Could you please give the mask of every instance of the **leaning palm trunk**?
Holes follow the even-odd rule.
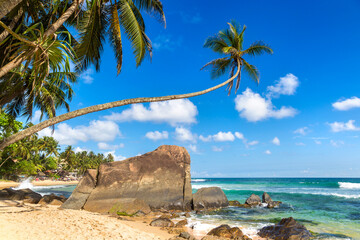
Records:
[[[76,8],[80,6],[83,2],[85,0],[75,0],[72,4],[62,15],[59,19],[48,28],[44,34],[44,37],[49,37],[55,33],[59,27],[61,27],[68,18],[75,12]],[[2,77],[16,67],[18,67],[22,62],[26,60],[26,55],[24,54],[15,58],[0,69],[0,78]]]
[[[2,19],[4,17],[13,9],[21,2],[23,1],[21,0],[0,0],[0,19]]]
[[[236,74],[224,82],[220,84],[210,88],[201,91],[185,94],[174,95],[157,97],[137,98],[127,99],[108,103],[96,105],[84,108],[67,113],[61,115],[47,120],[28,128],[9,137],[3,140],[3,141],[0,145],[0,150],[1,150],[13,143],[14,143],[39,131],[48,127],[67,120],[90,113],[96,112],[112,108],[131,104],[152,102],[156,102],[172,100],[188,98],[197,96],[205,94],[215,90],[222,87],[231,82],[237,77],[240,72],[240,63],[238,60],[238,66]]]

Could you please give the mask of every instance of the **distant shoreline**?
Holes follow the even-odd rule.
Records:
[[[45,180],[41,181],[32,181],[32,184],[35,186],[44,186],[61,185],[77,185],[79,181],[58,181],[48,180]],[[0,181],[0,189],[2,189],[12,187],[17,187],[21,184],[19,182],[11,181]]]

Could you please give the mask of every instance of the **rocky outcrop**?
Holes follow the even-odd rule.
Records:
[[[215,209],[229,206],[229,203],[227,198],[222,189],[218,187],[209,187],[207,188],[201,188],[194,194],[193,195],[193,206],[194,210],[200,210]]]
[[[252,194],[245,202],[245,204],[252,206],[257,206],[261,204],[261,200],[259,196],[254,194]]]
[[[234,239],[240,240],[243,239],[244,234],[242,232],[238,227],[232,227],[232,228],[228,225],[224,224],[211,230],[207,235],[219,237],[221,238]]]
[[[88,173],[81,181],[78,186],[68,200],[63,204],[62,208],[83,209],[90,211],[105,213],[109,211],[119,200],[126,198],[143,200],[153,209],[159,209],[178,210],[187,211],[191,210],[191,203],[192,195],[190,169],[190,157],[185,148],[176,146],[164,145],[153,151],[140,156],[133,157],[122,161],[101,164],[97,172]]]
[[[268,203],[267,208],[271,208],[269,209],[274,208],[275,208],[279,207],[282,202],[280,201],[272,201]]]
[[[263,238],[269,238],[279,240],[305,240],[310,239],[311,235],[312,236],[310,232],[301,224],[296,222],[292,217],[288,218],[285,218],[281,220],[278,224],[270,226],[267,226],[263,228],[259,231],[258,235]]]
[[[39,194],[35,192],[30,189],[23,189],[17,190],[9,188],[7,188],[2,191],[2,196],[7,199],[14,200],[21,200],[25,203],[29,203],[36,204],[41,200],[42,196]],[[7,192],[7,197],[5,192],[5,191]]]
[[[92,192],[96,185],[97,179],[97,170],[93,169],[88,169],[85,173],[83,177],[80,181],[75,189],[72,193],[68,200],[61,206],[61,208],[68,209],[73,209],[77,210],[82,209],[88,198],[91,192]]]
[[[132,216],[139,212],[141,212],[145,214],[145,215],[150,213],[152,211],[151,210],[148,204],[143,201],[144,200],[135,199],[123,198],[125,199],[121,199],[117,200],[116,204],[114,204],[108,212],[113,214],[129,216]],[[106,208],[105,211],[106,213]]]
[[[264,192],[262,196],[262,201],[263,203],[267,203],[272,202],[272,200],[269,194],[265,192]]]
[[[169,219],[167,218],[160,218],[153,220],[150,224],[150,226],[159,227],[174,227],[175,224]]]
[[[63,205],[61,204],[63,203],[67,200],[65,196],[61,195],[62,196],[58,196],[54,194],[49,194],[51,195],[44,195],[38,203],[41,204],[48,204],[52,202],[53,200],[57,200],[58,201],[62,203],[59,205]]]

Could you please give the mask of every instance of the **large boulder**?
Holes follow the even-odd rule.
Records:
[[[28,188],[26,189],[21,189],[17,190],[10,188],[5,188],[7,189],[3,189],[7,192],[8,197],[7,198],[11,200],[23,200],[23,202],[27,203],[36,204],[39,202],[42,197],[39,193],[37,193]],[[6,195],[4,191],[3,194],[4,197]]]
[[[312,235],[311,234],[302,224],[298,223],[291,217],[289,218],[285,218],[281,220],[278,224],[270,226],[267,226],[263,228],[259,231],[258,235],[263,238],[269,238],[279,240],[305,240],[310,239]]]
[[[227,238],[232,239],[242,239],[243,235],[244,235],[241,230],[237,227],[232,227],[232,229],[229,225],[223,224],[225,225],[221,225],[213,229],[209,232],[206,234],[209,235],[219,237]]]
[[[272,202],[272,200],[269,194],[265,192],[264,192],[262,196],[262,201],[263,203],[267,203]]]
[[[257,206],[261,204],[261,200],[259,196],[254,194],[252,194],[245,202],[245,204],[252,206]]]
[[[200,188],[194,195],[193,193],[193,206],[194,210],[203,210],[220,208],[229,206],[229,203],[227,198],[225,194],[221,188],[217,187],[208,187],[204,188]]]
[[[73,209],[77,210],[82,209],[90,194],[95,187],[96,186],[97,178],[97,170],[93,169],[88,169],[85,173],[81,180],[79,182],[75,189],[72,193],[70,197],[66,200],[64,204],[62,204],[61,208],[68,209]]]
[[[143,155],[134,157],[121,161],[101,164],[92,184],[84,190],[81,181],[70,198],[64,203],[63,208],[82,208],[89,211],[98,212],[102,213],[107,212],[122,199],[127,198],[143,200],[153,209],[157,209],[178,210],[187,211],[191,210],[191,203],[192,195],[190,169],[190,157],[185,148],[176,146],[164,145],[153,151]]]
[[[142,200],[138,199],[125,198],[123,199],[119,199],[112,207],[109,211],[109,213],[115,214],[122,215],[132,216],[139,212],[141,212],[145,214],[149,214],[151,211],[149,205]],[[106,210],[107,209],[103,210],[106,211]]]
[[[170,219],[166,218],[160,218],[153,220],[150,224],[150,226],[159,227],[174,227],[175,225]]]

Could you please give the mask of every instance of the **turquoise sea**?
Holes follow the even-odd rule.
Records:
[[[193,192],[202,187],[218,186],[223,189],[229,200],[237,200],[243,203],[253,193],[257,194],[261,196],[264,191],[270,194],[273,200],[284,202],[279,208],[269,209],[262,207],[246,209],[231,207],[218,211],[202,215],[193,213],[188,224],[194,228],[194,232],[205,233],[210,229],[222,223],[226,223],[242,227],[245,233],[251,235],[256,234],[257,230],[264,226],[278,222],[282,218],[288,217],[292,216],[306,226],[311,231],[317,233],[316,239],[360,239],[360,178],[205,178],[201,179],[192,179]],[[69,197],[75,186],[57,186],[56,188],[50,187],[33,189],[43,194],[50,193],[63,194]]]

